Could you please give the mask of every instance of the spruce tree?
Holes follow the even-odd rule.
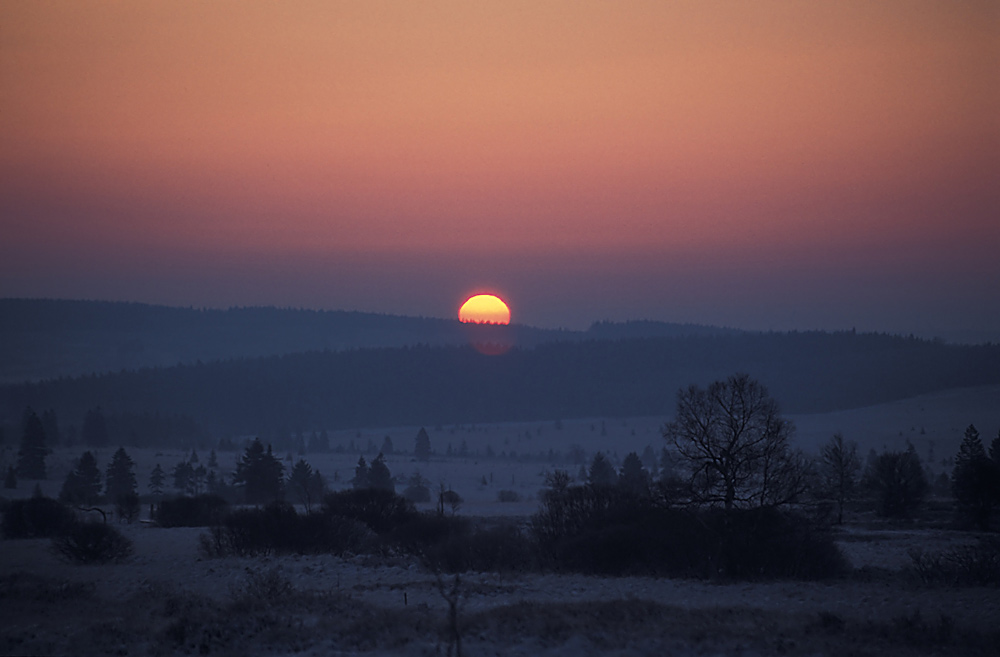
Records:
[[[966,430],[957,455],[951,477],[952,489],[960,513],[983,530],[988,530],[994,509],[997,505],[998,469],[997,465],[987,454],[974,425],[969,425]]]
[[[159,463],[157,463],[150,475],[148,487],[151,494],[158,498],[163,497],[163,488],[166,478],[165,473]]]
[[[311,511],[312,504],[319,500],[314,494],[313,479],[314,473],[310,465],[303,459],[299,459],[292,469],[288,479],[287,486],[288,491],[291,497],[305,506],[307,512]]]
[[[237,469],[233,476],[233,483],[243,489],[245,503],[250,504],[264,504],[280,499],[283,493],[284,475],[284,467],[280,460],[274,456],[270,445],[265,449],[258,437],[246,449],[242,458],[237,464]]]
[[[137,491],[137,484],[134,469],[134,462],[122,446],[114,454],[111,461],[106,470],[106,496],[108,500],[116,502],[125,496],[135,495]]]
[[[172,473],[173,479],[173,487],[184,494],[189,494],[192,492],[194,472],[193,466],[188,461],[182,461],[175,466]]]
[[[48,453],[45,434],[41,420],[31,408],[26,408],[22,423],[22,438],[18,452],[17,473],[20,478],[32,480],[45,480],[47,475],[45,459]]]
[[[587,477],[587,482],[593,486],[614,486],[617,482],[618,476],[613,467],[603,453],[599,452],[593,457]]]
[[[368,487],[377,490],[383,490],[395,493],[394,484],[391,473],[385,462],[385,456],[380,452],[377,457],[373,460],[368,472]]]
[[[421,461],[428,461],[431,454],[431,448],[429,436],[425,428],[421,427],[416,437],[414,454],[417,459]]]
[[[15,468],[12,466],[8,466],[7,472],[4,481],[4,489],[17,489],[17,477]]]
[[[100,495],[102,487],[102,477],[95,458],[92,452],[86,451],[76,460],[74,469],[65,478],[58,500],[68,504],[85,505],[97,504],[100,500]]]
[[[351,482],[353,488],[358,490],[370,488],[369,481],[369,468],[363,456],[360,456],[358,463],[355,469],[355,475]]]
[[[620,474],[618,478],[618,485],[632,494],[643,495],[649,493],[649,477],[648,473],[645,469],[640,458],[636,452],[630,452],[624,459]]]

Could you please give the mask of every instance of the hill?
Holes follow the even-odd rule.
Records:
[[[542,343],[532,348],[516,347],[501,356],[487,356],[468,346],[428,346],[313,352],[143,370],[0,387],[0,412],[8,426],[16,422],[25,406],[55,410],[63,424],[79,424],[88,409],[100,406],[108,416],[133,419],[119,424],[128,439],[132,431],[140,441],[153,420],[161,433],[175,430],[162,427],[170,417],[180,417],[176,425],[217,435],[343,429],[364,427],[663,415],[671,412],[678,389],[691,384],[704,384],[742,370],[765,382],[787,413],[818,413],[868,406],[945,389],[1000,384],[1000,345],[961,346],[888,335],[812,332]]]
[[[224,310],[184,308],[117,302],[25,299],[0,299],[0,384],[155,367],[313,351],[335,351],[415,345],[464,345],[468,340],[467,331],[457,320],[389,315],[349,311],[326,311],[265,307],[235,308]],[[726,330],[694,325],[653,322],[599,323],[586,332],[540,329],[527,326],[511,326],[505,333],[507,339],[521,347],[531,347],[545,342],[604,338],[704,335]]]

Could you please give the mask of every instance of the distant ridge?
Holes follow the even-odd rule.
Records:
[[[63,377],[297,353],[426,345],[433,346],[467,344],[468,335],[458,320],[393,315],[356,311],[258,307],[236,307],[228,309],[198,309],[129,302],[35,299],[0,299],[0,385]],[[640,338],[735,335],[740,331],[709,326],[640,320],[624,322],[596,322],[586,331],[556,330],[514,325],[505,330],[514,345],[529,348],[549,342]]]

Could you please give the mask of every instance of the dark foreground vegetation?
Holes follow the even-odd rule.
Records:
[[[188,654],[217,655],[340,654],[458,654],[451,649],[460,646],[466,654],[568,654],[595,654],[628,650],[630,654],[734,654],[785,655],[846,654],[864,657],[888,655],[993,655],[1000,639],[998,630],[965,628],[946,615],[926,617],[917,612],[883,620],[845,618],[833,612],[803,613],[731,608],[722,603],[713,609],[687,609],[639,599],[556,603],[516,602],[479,611],[460,611],[453,623],[449,613],[426,605],[391,608],[376,607],[354,599],[348,593],[300,591],[274,570],[252,570],[219,601],[158,585],[147,585],[125,599],[100,598],[93,584],[79,584],[33,575],[14,575],[0,578],[0,609],[6,628],[0,639],[0,654],[78,654],[83,647],[88,654]]]

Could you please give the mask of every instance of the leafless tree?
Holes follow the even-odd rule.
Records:
[[[861,463],[857,453],[857,444],[853,442],[846,442],[842,434],[836,433],[822,449],[821,453],[824,484],[827,493],[836,501],[838,507],[837,524],[843,524],[843,507],[854,493],[861,467]]]
[[[726,508],[777,506],[794,500],[805,488],[807,465],[802,455],[789,449],[788,439],[794,427],[780,415],[777,404],[763,385],[744,374],[737,374],[703,389],[693,385],[678,392],[676,418],[664,427],[663,436],[672,443],[682,462],[688,467],[691,501],[703,504],[722,504]]]

